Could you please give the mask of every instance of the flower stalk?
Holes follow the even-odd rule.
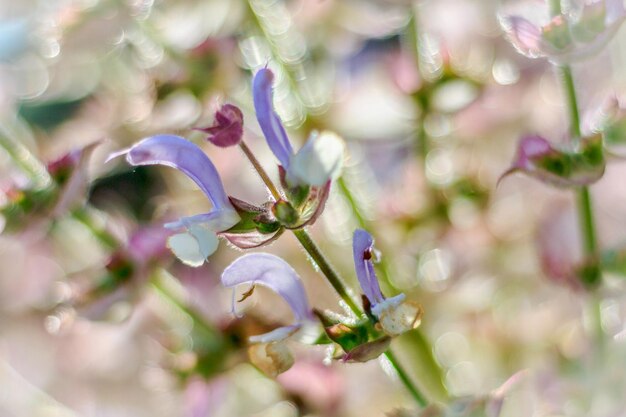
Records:
[[[584,186],[577,190],[578,213],[583,240],[583,250],[587,264],[583,276],[584,284],[598,284],[602,278],[597,241],[592,202],[588,186]],[[581,138],[580,115],[575,85],[570,65],[560,65],[559,69],[561,73],[566,103],[568,109],[571,135],[575,145],[579,143]],[[604,332],[602,327],[601,306],[598,295],[594,293],[591,297],[591,314],[597,346],[602,346],[604,342]],[[550,0],[550,11],[553,16],[561,13],[561,7],[560,0]]]

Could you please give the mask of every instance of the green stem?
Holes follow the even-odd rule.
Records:
[[[589,192],[589,188],[585,186],[577,191],[578,203],[578,212],[580,225],[583,238],[583,249],[586,260],[586,264],[582,276],[583,284],[588,286],[600,284],[602,277],[602,273],[599,262],[599,252],[594,221],[592,201]],[[570,66],[562,66],[561,69],[566,96],[567,105],[569,110],[570,118],[570,128],[574,144],[578,146],[581,136],[580,119],[579,110],[574,82]],[[590,308],[593,321],[593,332],[595,333],[596,343],[597,347],[603,347],[605,338],[601,320],[600,302],[598,299],[598,293],[590,294],[592,299]]]
[[[266,172],[263,168],[250,149],[243,140],[239,144],[241,149],[249,160],[276,201],[281,201],[282,197],[276,186],[273,183]]]
[[[399,362],[391,350],[387,350],[385,353],[386,358],[387,358],[395,370],[399,378],[405,386],[410,392],[413,397],[420,406],[424,407],[428,405],[428,402],[421,392],[418,390],[412,382],[409,376],[403,368],[399,366]]]
[[[362,316],[363,312],[350,294],[345,283],[342,279],[326,259],[316,244],[305,229],[299,229],[297,230],[292,230],[295,236],[306,251],[316,266],[320,269],[331,285],[354,314],[358,317]]]

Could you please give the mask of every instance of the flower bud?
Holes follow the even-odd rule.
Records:
[[[243,136],[243,114],[239,108],[231,104],[224,104],[215,114],[215,120],[213,125],[209,127],[196,129],[209,134],[207,138],[212,144],[221,147],[229,147],[240,143]]]
[[[298,213],[289,202],[281,200],[274,204],[272,211],[277,220],[283,225],[287,227],[293,226],[297,225],[299,219],[299,215]]]

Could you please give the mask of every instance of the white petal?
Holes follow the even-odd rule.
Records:
[[[341,138],[332,132],[325,131],[318,134],[312,135],[304,146],[292,157],[289,168],[288,175],[288,180],[297,183],[302,183],[314,186],[324,186],[328,180],[337,178],[340,174],[343,164],[345,149],[345,143]]]
[[[301,325],[297,324],[295,325],[285,326],[277,328],[267,333],[259,335],[251,336],[249,338],[250,343],[267,343],[280,341],[290,336],[300,329]]]
[[[184,263],[190,266],[197,267],[201,266],[205,261],[207,257],[211,255],[218,248],[218,239],[215,233],[201,226],[194,225],[186,232],[171,236],[168,240],[168,246],[177,257]]]

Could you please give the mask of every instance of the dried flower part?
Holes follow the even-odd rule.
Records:
[[[520,171],[545,183],[560,187],[571,187],[587,185],[595,182],[601,178],[605,169],[605,163],[602,136],[598,134],[593,136],[582,139],[579,149],[574,151],[562,150],[555,148],[545,139],[537,135],[523,137],[518,144],[517,155],[512,166],[500,177],[499,181],[512,173]]]
[[[520,16],[501,16],[500,23],[509,40],[518,51],[529,58],[545,57],[557,64],[566,64],[588,58],[600,52],[615,34],[626,17],[626,13],[621,0],[597,0],[590,2],[586,1],[579,13],[570,13],[554,16],[551,21],[542,26],[535,24]]]
[[[347,362],[366,362],[375,359],[385,352],[388,349],[391,342],[391,338],[386,336],[360,345],[349,351],[342,357],[342,361]]]
[[[231,104],[224,104],[215,114],[215,120],[212,126],[205,128],[197,128],[196,130],[202,131],[209,134],[207,140],[213,144],[220,147],[228,147],[236,145],[241,142],[243,135],[243,114],[239,108]]]
[[[382,303],[377,304],[371,311],[378,318],[382,331],[392,337],[397,336],[417,328],[421,323],[421,318],[423,313],[423,309],[419,304],[409,301],[403,301],[398,304],[394,302],[390,303],[394,298],[386,300]]]
[[[294,363],[294,359],[290,350],[285,343],[279,342],[272,342],[274,343],[254,344],[248,347],[248,355],[251,363],[254,365],[266,375],[273,378],[290,369]]]

